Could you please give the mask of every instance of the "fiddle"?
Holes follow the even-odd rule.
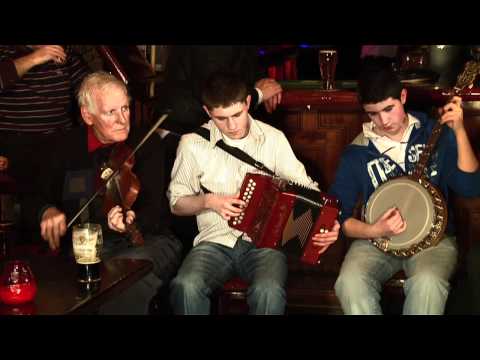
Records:
[[[124,163],[129,163],[129,161],[143,144],[155,131],[168,116],[168,114],[164,114],[160,118],[132,151],[130,151],[123,147],[119,147],[117,151],[125,157],[119,156],[117,157],[121,160],[112,168],[105,168],[101,175],[103,183],[84,205],[80,209],[67,225],[67,230],[81,214],[100,193],[104,192],[103,188],[108,186],[109,182],[113,179],[123,170],[133,167],[134,164],[123,166]],[[121,201],[117,204],[121,204],[123,203],[127,205],[131,202],[132,205],[136,198],[133,194],[135,193],[135,186],[128,186],[128,181],[124,181],[124,188],[132,189],[131,194],[127,191],[122,194],[129,198],[128,201]],[[133,175],[132,177],[126,176],[125,179],[129,179],[135,182]],[[119,182],[118,190],[122,187],[120,180]],[[135,237],[135,228],[131,229]],[[140,187],[138,185],[137,195]],[[136,241],[134,237],[131,241]]]
[[[140,191],[141,185],[137,177],[133,172],[132,169],[135,164],[135,158],[130,147],[124,143],[117,143],[113,148],[110,154],[109,161],[102,166],[100,176],[102,180],[110,179],[106,183],[103,194],[103,210],[106,216],[111,209],[116,205],[120,205],[125,216],[128,210],[130,210]],[[126,226],[126,230],[130,237],[134,246],[139,246],[144,244],[143,236],[134,222],[128,225],[125,220]],[[119,169],[116,175],[109,179],[110,175],[113,173],[113,169]]]

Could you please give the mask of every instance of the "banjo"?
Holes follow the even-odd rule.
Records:
[[[428,181],[425,172],[426,165],[434,150],[444,126],[437,122],[414,170],[411,175],[398,177],[382,184],[372,194],[367,202],[363,216],[365,221],[370,224],[375,223],[389,208],[396,207],[400,212],[407,225],[406,230],[399,234],[388,237],[369,239],[376,247],[385,252],[402,257],[409,257],[425,249],[436,245],[441,241],[447,224],[448,216],[447,204],[440,190]]]

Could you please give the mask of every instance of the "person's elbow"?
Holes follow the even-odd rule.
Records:
[[[185,214],[185,207],[183,203],[183,199],[181,198],[175,198],[177,199],[172,199],[170,202],[170,209],[172,213],[173,214],[177,216],[184,216]]]
[[[181,209],[176,205],[171,205],[170,207],[172,214],[179,216],[183,215]]]

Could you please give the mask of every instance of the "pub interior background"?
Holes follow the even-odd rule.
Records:
[[[263,71],[289,88],[289,82],[305,84],[314,88],[321,77],[318,64],[318,50],[323,49],[336,49],[338,53],[338,61],[335,78],[337,88],[348,91],[353,94],[362,56],[368,54],[383,55],[390,59],[392,64],[399,72],[402,79],[413,86],[434,88],[447,88],[453,86],[458,76],[462,71],[466,62],[473,59],[478,60],[480,45],[383,45],[379,46],[345,45],[287,44],[274,46],[258,45],[259,63]],[[162,92],[167,91],[163,85],[170,45],[132,45],[151,67],[149,74],[137,84],[136,78],[131,77],[131,86],[141,88],[133,97],[135,102],[135,110],[132,115],[132,123],[153,122],[149,119],[151,102],[162,96]],[[274,116],[288,116],[293,115],[287,112],[271,116],[265,112],[263,120],[274,126],[278,126],[287,133],[287,137],[293,142],[293,148],[300,153],[299,158],[306,163],[307,171],[321,178],[321,182],[326,187],[332,178],[319,173],[315,166],[321,160],[309,156],[304,144],[294,134],[298,129],[290,128],[287,120],[277,120]],[[99,54],[97,45],[73,45],[93,70],[105,69],[106,65]],[[332,283],[331,278],[326,286],[330,290],[318,294],[311,288],[308,294],[316,301],[327,301],[327,305],[314,305],[322,307],[314,309],[326,313],[336,313],[335,306],[331,291]],[[320,270],[311,273],[323,272],[329,274],[334,278],[342,258],[339,254],[345,254],[345,247],[339,244],[337,249],[332,249],[332,261],[326,260]],[[24,229],[16,227],[16,234],[8,238],[3,230],[1,235],[11,243],[21,243],[32,240],[40,241],[36,229]],[[346,144],[356,129],[348,130],[348,125],[342,125],[341,132],[336,128],[331,139],[325,134],[325,141],[337,141],[337,153],[341,150],[339,146]],[[465,207],[466,215],[475,225],[465,237],[472,237],[478,226],[480,210],[476,204],[472,207]],[[123,55],[117,45],[119,59],[128,61],[128,55]],[[10,190],[6,183],[1,186],[0,194]],[[363,114],[357,109],[355,119],[362,119]],[[327,118],[319,131],[329,127]],[[339,152],[331,160],[332,164],[338,160]],[[21,210],[16,206],[16,219]],[[320,151],[314,145],[312,149],[316,152]],[[424,106],[415,102],[412,106]],[[398,288],[392,292],[398,296]],[[334,173],[334,164],[329,171]],[[474,85],[478,87],[478,76]],[[478,142],[475,147],[478,156]],[[306,304],[297,305],[299,309]]]

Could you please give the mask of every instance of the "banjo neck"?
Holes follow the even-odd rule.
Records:
[[[429,139],[422,153],[421,153],[419,161],[416,166],[412,174],[415,179],[419,179],[425,176],[425,169],[430,158],[435,148],[444,126],[444,125],[439,122],[437,122],[434,127],[431,134]]]
[[[411,176],[418,180],[425,177],[425,169],[430,158],[434,151],[442,131],[444,127],[438,120],[433,129],[429,139],[427,143],[423,152],[421,153],[419,161],[416,166]],[[453,97],[459,95],[461,90],[466,86],[458,81],[454,88],[449,91],[449,99],[447,103],[451,101]]]

